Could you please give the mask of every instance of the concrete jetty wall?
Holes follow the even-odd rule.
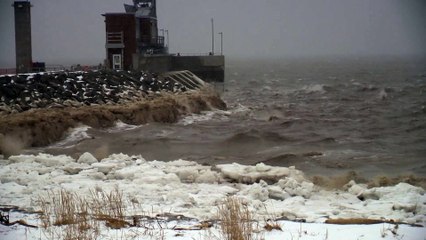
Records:
[[[137,54],[133,54],[133,66],[134,70],[142,70],[157,73],[161,73],[169,71],[175,71],[188,70],[192,72],[202,79],[208,82],[224,82],[224,71],[225,59],[223,55],[203,56],[188,56],[166,55],[160,55],[144,56]]]

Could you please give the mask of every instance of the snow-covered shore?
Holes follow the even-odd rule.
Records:
[[[358,236],[352,239],[381,239],[381,231],[387,231],[394,225],[382,224],[368,226],[356,225],[341,226],[323,224],[327,219],[354,218],[380,219],[426,226],[426,197],[424,189],[404,183],[400,183],[394,186],[373,188],[369,189],[364,185],[350,182],[344,190],[326,190],[314,185],[298,170],[292,167],[274,167],[261,164],[254,166],[247,166],[236,164],[226,164],[214,166],[206,166],[183,160],[169,162],[155,161],[147,161],[141,156],[130,156],[122,154],[114,154],[99,160],[87,152],[76,159],[66,156],[54,156],[45,154],[12,156],[7,159],[0,159],[0,205],[12,205],[26,211],[32,212],[40,210],[38,201],[39,197],[62,189],[77,193],[81,196],[90,196],[92,190],[110,192],[119,188],[129,205],[125,212],[127,216],[150,214],[154,216],[163,213],[169,213],[192,218],[198,221],[215,219],[217,215],[217,208],[227,196],[234,196],[242,200],[253,214],[254,220],[261,221],[272,218],[284,220],[279,222],[285,231],[264,232],[267,239],[280,239],[295,230],[291,239],[339,239]],[[397,232],[402,239],[423,239],[426,234],[425,228],[413,227],[406,225],[400,225]],[[2,226],[0,234],[6,237],[23,232],[22,227],[7,229]],[[186,231],[183,239],[204,239],[205,233]],[[164,229],[164,234],[176,234],[177,231]],[[383,239],[393,239],[394,235],[389,232]],[[303,224],[285,221],[303,221]],[[298,230],[303,233],[294,235]]]
[[[404,240],[424,240],[426,233],[425,228],[412,227],[405,225],[396,226],[392,224],[354,225],[339,225],[315,223],[302,223],[287,221],[280,221],[277,223],[281,226],[282,230],[262,231],[255,235],[253,239],[278,240],[284,239],[307,240],[339,240],[343,239],[348,240],[378,240],[393,240],[397,239]],[[178,230],[172,229],[181,226],[193,226],[195,223],[184,223],[170,222],[166,224],[163,222],[161,230],[157,224],[157,229],[149,230],[145,228],[128,228],[116,230],[103,227],[99,239],[113,240],[118,239],[136,239],[141,240],[164,239],[191,240],[224,239],[220,231],[216,225],[211,228],[206,230]],[[2,240],[31,239],[44,240],[51,239],[43,233],[43,229],[31,229],[20,226],[8,227],[0,225],[0,235]]]

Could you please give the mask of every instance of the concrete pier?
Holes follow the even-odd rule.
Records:
[[[133,54],[133,66],[134,70],[142,70],[157,73],[161,73],[171,71],[179,71],[188,70],[192,72],[205,81],[210,82],[224,82],[224,74],[225,58],[223,55],[203,56],[188,56],[166,55],[153,55],[151,56],[147,55]]]

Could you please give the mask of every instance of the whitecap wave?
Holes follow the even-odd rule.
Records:
[[[191,114],[181,119],[177,124],[183,125],[185,126],[200,122],[202,122],[214,120],[223,121],[227,120],[229,116],[231,113],[230,111],[216,110],[214,111],[204,111],[199,114]]]
[[[59,147],[66,148],[71,147],[85,139],[90,139],[91,137],[87,132],[91,127],[84,125],[70,129],[67,131],[65,139],[53,144],[48,147],[54,148]]]
[[[326,86],[322,84],[312,84],[310,85],[306,85],[302,87],[302,91],[309,93],[324,93],[326,92],[325,88]]]
[[[387,99],[388,98],[388,94],[386,90],[387,89],[381,89],[378,94],[378,99],[383,100]]]
[[[114,133],[119,132],[132,130],[141,127],[137,125],[126,124],[119,120],[120,121],[115,122],[114,127],[109,128],[105,131],[109,133]]]
[[[185,117],[181,119],[178,123],[178,124],[186,126],[186,125],[190,125],[195,123],[209,121],[225,121],[229,120],[229,117],[234,116],[244,116],[250,113],[251,113],[251,109],[248,107],[241,104],[237,104],[234,106],[230,106],[228,110],[222,110],[204,111],[199,114],[192,114]]]

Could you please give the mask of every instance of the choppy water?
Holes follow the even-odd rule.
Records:
[[[133,127],[120,124],[114,129],[102,130],[90,129],[86,132],[90,137],[79,142],[61,143],[40,150],[56,154],[61,153],[77,155],[87,151],[97,154],[105,154],[121,152],[129,154],[140,154],[150,160],[173,160],[181,158],[207,164],[234,162],[249,164],[264,162],[270,165],[289,166],[293,165],[309,174],[338,174],[354,170],[366,176],[387,175],[397,175],[411,173],[426,177],[426,59],[398,59],[388,60],[378,59],[310,60],[283,60],[231,61],[227,63],[226,90],[222,95],[229,107],[229,111],[215,111],[186,117],[176,124],[151,123],[143,126]]]

